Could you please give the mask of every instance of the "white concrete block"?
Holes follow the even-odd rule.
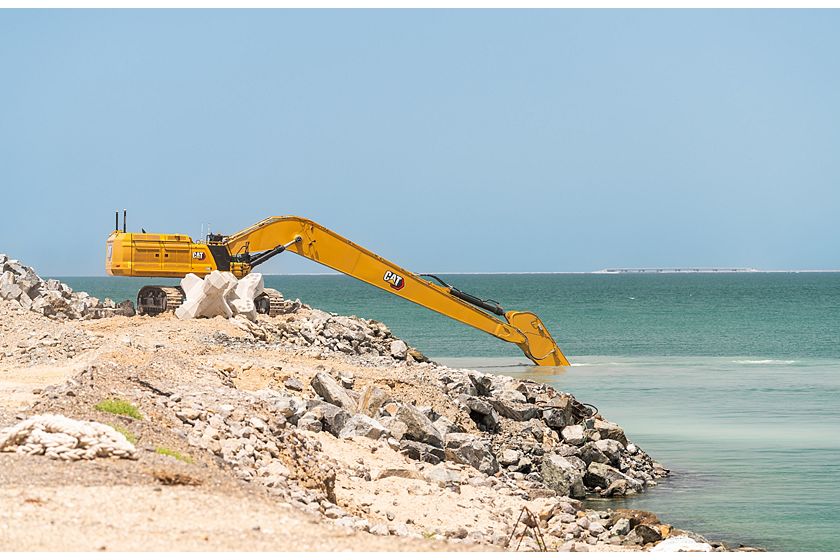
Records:
[[[239,280],[235,290],[237,298],[252,301],[260,294],[264,291],[264,283],[262,274],[258,273],[252,273]]]
[[[179,319],[222,316],[228,318],[238,314],[242,315],[253,321],[257,318],[254,298],[264,291],[264,284],[262,275],[258,273],[253,273],[238,281],[231,272],[213,271],[203,279],[191,273],[181,281],[181,286],[185,293],[185,302],[174,312]]]

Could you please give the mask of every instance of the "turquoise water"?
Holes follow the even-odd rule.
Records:
[[[605,416],[623,425],[632,439],[672,470],[674,477],[642,496],[626,500],[626,505],[656,511],[663,520],[722,540],[762,546],[772,550],[840,550],[840,377],[840,273],[765,274],[569,275],[446,275],[446,279],[463,290],[500,301],[504,308],[537,312],[575,366],[555,369],[529,367],[517,348],[376,289],[343,276],[267,276],[267,285],[322,309],[383,320],[401,337],[443,363],[541,379],[598,406]],[[64,278],[71,286],[101,297],[132,298],[148,279]]]

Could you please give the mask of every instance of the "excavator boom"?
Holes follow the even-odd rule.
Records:
[[[230,236],[210,236],[207,244],[195,244],[186,236],[172,236],[153,234],[138,234],[116,231],[109,237],[106,269],[111,274],[134,276],[177,276],[192,272],[202,276],[214,270],[229,270],[239,277],[246,275],[254,267],[287,250],[483,331],[518,346],[535,364],[543,366],[569,366],[568,361],[540,319],[531,312],[502,310],[495,302],[487,302],[445,284],[432,282],[397,265],[308,219],[292,216],[278,216],[266,219]],[[178,266],[166,265],[161,255],[171,258],[175,250],[189,248],[193,255],[203,257],[197,266],[184,257]],[[139,262],[137,254],[130,246],[150,242],[158,244],[152,253],[146,246],[144,256],[156,255],[157,267]],[[126,239],[125,236],[140,236],[140,239]],[[157,236],[155,242],[145,237]],[[130,259],[119,259],[130,254]]]

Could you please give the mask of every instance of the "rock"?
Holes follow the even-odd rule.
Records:
[[[617,535],[623,536],[628,534],[631,529],[629,519],[622,517],[615,522],[611,527],[611,531]]]
[[[499,424],[499,418],[495,409],[486,401],[478,397],[465,394],[458,395],[458,400],[470,410],[469,415],[478,426],[483,429],[489,431],[495,430]]]
[[[562,429],[561,434],[564,441],[568,444],[578,446],[583,444],[585,440],[584,429],[582,425],[570,425]]]
[[[390,347],[390,354],[393,358],[404,360],[408,352],[408,345],[403,341],[398,339],[391,342]]]
[[[338,436],[345,439],[359,436],[374,439],[378,439],[387,433],[387,429],[378,421],[363,414],[355,414],[346,421]]]
[[[563,456],[567,457],[572,456],[576,456],[580,451],[579,447],[578,447],[564,443],[554,447],[552,450],[553,453]]]
[[[517,401],[500,398],[501,399],[491,399],[489,402],[494,409],[501,415],[512,420],[520,422],[526,421],[540,416],[540,409],[534,405],[524,402],[524,396],[517,392],[509,392],[522,396],[523,401]]]
[[[587,487],[592,488],[598,487],[605,489],[609,487],[617,480],[625,479],[629,486],[639,492],[642,488],[641,482],[622,473],[613,467],[606,464],[592,462],[588,467],[584,477],[584,481]]]
[[[384,390],[373,385],[369,385],[363,390],[360,403],[360,411],[368,415],[373,417],[377,416],[382,406],[389,402],[391,399],[390,395]]]
[[[522,457],[522,453],[516,449],[504,449],[498,458],[499,463],[504,466],[512,465],[517,464]]]
[[[369,530],[370,534],[378,536],[389,536],[390,532],[386,524],[375,524],[370,526]]]
[[[676,536],[665,539],[654,546],[650,552],[664,552],[668,553],[681,552],[711,552],[713,548],[710,544],[699,542],[687,536]]]
[[[410,440],[404,440],[400,442],[400,452],[410,458],[419,461],[427,462],[433,464],[437,464],[445,459],[444,450],[424,443]]]
[[[622,428],[614,423],[596,419],[594,422],[593,429],[597,431],[600,435],[601,439],[609,439],[617,441],[626,447],[627,443],[626,437]]]
[[[471,466],[483,473],[490,475],[496,473],[499,469],[499,465],[490,448],[489,442],[472,434],[460,433],[449,433],[445,439],[445,456],[446,460]]]
[[[380,417],[380,422],[392,435],[392,436],[398,440],[402,440],[404,438],[408,428],[404,422],[397,420],[391,416]]]
[[[556,396],[543,406],[542,417],[548,426],[557,429],[561,429],[568,425],[573,424],[573,415],[572,400],[571,396],[563,394]]]
[[[312,379],[310,384],[315,392],[327,402],[352,413],[356,411],[357,407],[355,400],[349,394],[345,388],[340,385],[337,381],[327,374],[323,372],[318,372]]]
[[[460,472],[447,468],[442,464],[434,467],[428,468],[424,471],[424,476],[427,481],[442,487],[448,486],[461,483]]]
[[[591,535],[597,536],[605,532],[605,527],[599,522],[595,521],[590,523],[588,529]]]
[[[609,497],[624,496],[631,490],[628,483],[626,479],[618,479],[613,482],[605,489],[600,492],[600,497]]]
[[[303,385],[301,381],[296,378],[290,377],[284,380],[284,387],[290,390],[297,391],[303,391]]]
[[[625,447],[619,441],[611,439],[602,439],[591,444],[602,454],[607,458],[607,461],[596,461],[599,462],[607,462],[613,466],[619,467],[622,454],[625,450]]]
[[[441,435],[427,416],[423,414],[414,406],[402,403],[398,403],[392,416],[397,420],[403,422],[406,426],[405,438],[424,443],[440,448],[442,448],[443,444]]]
[[[593,462],[606,464],[610,463],[610,459],[594,444],[601,442],[589,442],[579,448],[578,456],[585,462],[587,466]]]
[[[339,407],[328,403],[322,403],[309,410],[306,414],[313,414],[322,424],[323,428],[333,435],[338,436],[348,420],[350,419],[350,415]]]
[[[183,421],[193,421],[199,418],[201,411],[191,408],[183,408],[176,412],[176,416]]]
[[[661,540],[662,536],[660,530],[656,527],[644,524],[639,524],[628,535],[628,540],[642,545],[647,544]]]
[[[468,373],[468,379],[472,384],[476,391],[475,395],[487,397],[491,395],[493,387],[493,377],[490,375],[478,373]]]
[[[390,477],[395,477],[409,479],[424,480],[424,475],[417,471],[417,470],[405,468],[387,468],[380,470],[375,470],[371,472],[371,480],[378,480]]]
[[[445,436],[450,433],[457,433],[464,432],[463,428],[453,422],[444,416],[440,416],[438,419],[433,422],[433,426],[438,430],[441,436]]]
[[[630,530],[640,524],[656,525],[660,523],[658,517],[653,513],[648,511],[635,509],[617,509],[611,514],[610,523],[614,525],[621,519],[628,519]]]
[[[583,472],[579,464],[572,460],[577,458],[565,457],[553,453],[543,456],[541,472],[543,479],[543,483],[561,496],[570,496],[576,498],[585,497],[585,489],[583,479]]]
[[[408,352],[408,356],[412,358],[416,362],[426,363],[430,361],[428,357],[426,357],[423,353],[418,350],[414,348],[409,348]]]

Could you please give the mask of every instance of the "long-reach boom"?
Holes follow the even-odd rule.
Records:
[[[525,311],[504,311],[498,304],[469,295],[432,276],[440,285],[413,273],[393,263],[310,220],[293,216],[270,217],[231,236],[210,235],[206,244],[195,243],[186,235],[142,234],[114,231],[108,239],[107,273],[114,275],[179,277],[191,272],[203,276],[214,270],[228,270],[240,278],[273,256],[287,250],[343,273],[517,345],[535,364],[543,366],[569,366],[568,361],[542,322],[534,313]]]

